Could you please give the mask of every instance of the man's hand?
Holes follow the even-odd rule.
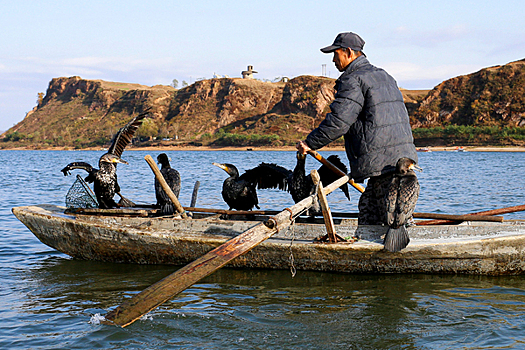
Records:
[[[311,149],[304,141],[299,141],[296,143],[296,147],[299,152],[304,155]]]

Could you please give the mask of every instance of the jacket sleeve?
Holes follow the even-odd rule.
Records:
[[[341,82],[339,89],[334,100],[330,106],[331,112],[327,114],[325,118],[316,129],[313,130],[307,137],[305,141],[310,148],[316,150],[336,140],[347,133],[350,127],[356,120],[363,107],[364,101],[364,97],[359,83],[354,79],[349,79],[349,81]]]

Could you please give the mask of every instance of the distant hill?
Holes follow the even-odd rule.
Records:
[[[36,148],[51,146],[79,148],[107,145],[115,133],[132,117],[151,107],[151,117],[144,122],[137,135],[144,145],[158,144],[255,145],[292,145],[316,126],[324,117],[334,96],[334,79],[311,76],[300,76],[285,82],[270,83],[256,80],[235,78],[223,78],[198,81],[191,85],[178,90],[168,86],[149,86],[82,79],[78,77],[65,77],[52,79],[43,100],[20,122],[6,132],[0,147],[30,146]],[[410,106],[423,97],[425,93],[403,90]]]
[[[420,105],[411,115],[411,126],[426,128],[447,125],[457,125],[515,127],[525,126],[525,59],[504,65],[486,68],[472,74],[460,76],[447,80],[438,85],[422,100]]]
[[[23,147],[39,148],[51,146],[76,148],[106,146],[119,128],[133,117],[151,107],[151,115],[137,132],[138,145],[178,145],[183,144],[220,146],[229,145],[271,145],[275,146],[292,145],[319,124],[329,110],[329,105],[334,97],[334,79],[315,76],[300,76],[288,81],[273,83],[250,79],[230,78],[202,80],[178,90],[168,86],[149,86],[84,79],[77,77],[65,77],[52,79],[43,100],[21,121],[2,135],[0,148]],[[408,110],[416,141],[419,145],[464,143],[473,144],[525,144],[525,59],[504,65],[486,68],[472,74],[456,77],[443,82],[431,90],[401,90]]]

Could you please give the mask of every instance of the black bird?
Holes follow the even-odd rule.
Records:
[[[258,199],[256,191],[256,183],[254,179],[249,179],[246,173],[239,177],[239,170],[232,164],[226,163],[222,164],[213,162],[212,164],[226,171],[230,176],[223,182],[222,195],[225,202],[229,205],[229,209],[244,210],[250,210],[254,207],[261,209],[258,205]]]
[[[417,166],[414,160],[407,158],[400,158],[396,165],[396,170],[393,178],[390,184],[385,198],[386,212],[386,219],[389,227],[384,240],[384,249],[391,252],[396,252],[406,247],[410,241],[406,227],[407,223],[412,217],[418,199],[420,188],[419,183],[413,169],[421,171],[421,167]]]
[[[262,163],[258,166],[250,170],[246,170],[246,177],[256,182],[259,189],[273,188],[289,191],[295,203],[298,202],[314,193],[315,187],[310,174],[306,175],[305,167],[306,155],[297,152],[297,162],[293,171],[272,163]],[[324,187],[341,177],[331,171],[327,166],[323,165],[317,170]],[[347,174],[347,168],[337,155],[331,155],[326,159]],[[350,199],[347,184],[340,187],[347,198]]]
[[[179,172],[175,169],[171,167],[168,156],[164,153],[160,153],[157,158],[157,162],[162,165],[160,171],[169,186],[177,198],[179,197],[181,186],[181,178]],[[161,186],[159,181],[155,177],[155,191],[157,202],[157,206],[160,206],[161,213],[164,215],[171,215],[175,212],[175,208],[171,200]]]
[[[90,174],[84,179],[89,183],[94,183],[94,190],[100,208],[104,209],[113,208],[120,206],[131,206],[135,205],[120,194],[120,187],[117,180],[116,167],[117,163],[129,164],[120,158],[125,148],[131,141],[136,131],[142,123],[143,118],[150,112],[145,112],[132,119],[130,122],[120,129],[114,137],[111,145],[107,152],[100,157],[99,162],[99,169],[94,168],[89,164],[85,162],[73,162],[69,164],[61,170],[65,176],[70,175],[70,171],[76,169],[83,169]],[[116,193],[122,198],[118,205],[113,198]]]

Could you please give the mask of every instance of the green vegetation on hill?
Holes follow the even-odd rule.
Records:
[[[449,125],[444,127],[420,128],[413,129],[413,133],[416,145],[419,147],[428,146],[451,145],[468,145],[475,146],[490,145],[507,146],[511,145],[516,146],[521,146],[525,145],[525,127],[491,126],[455,125]]]

